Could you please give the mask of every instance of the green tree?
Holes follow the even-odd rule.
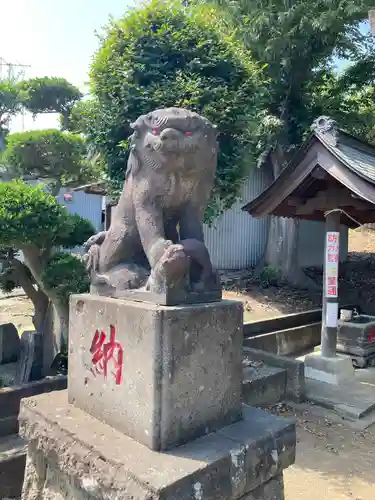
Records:
[[[66,119],[75,103],[82,97],[79,91],[65,80],[50,78],[28,80],[17,84],[8,83],[0,88],[7,90],[0,94],[1,121],[5,148],[0,157],[0,163],[8,178],[37,179],[47,182],[45,189],[31,187],[21,182],[0,182],[0,224],[2,232],[0,239],[0,287],[6,292],[17,286],[21,286],[34,305],[34,325],[50,342],[54,348],[61,345],[59,331],[50,331],[50,325],[46,320],[47,309],[52,304],[59,318],[62,337],[66,345],[68,318],[68,298],[71,293],[79,293],[88,289],[88,277],[82,262],[71,254],[58,252],[59,248],[70,248],[80,244],[94,233],[90,223],[66,212],[51,194],[56,194],[61,186],[83,183],[98,178],[101,167],[89,160],[87,147],[84,138],[79,135],[53,130],[32,131],[12,134],[8,133],[10,120],[21,110],[27,110],[35,114],[49,112],[60,113]],[[20,250],[25,258],[20,260]]]
[[[41,78],[34,78],[20,82],[18,86],[23,106],[35,116],[41,113],[58,113],[62,115],[63,119],[62,124],[65,130],[67,121],[74,104],[81,100],[83,96],[79,90],[64,78],[50,77],[43,77]]]
[[[53,304],[60,320],[60,328],[63,342],[66,346],[68,333],[69,295],[73,292],[79,293],[88,290],[89,280],[83,263],[72,255],[55,251],[59,248],[71,248],[81,244],[93,234],[94,230],[90,222],[75,215],[69,214],[64,207],[57,202],[55,197],[46,192],[41,185],[33,187],[21,181],[0,182],[0,250],[6,265],[1,275],[3,288],[9,289],[18,284],[22,285],[34,304],[35,310],[34,321],[35,327],[45,335],[51,335],[51,332],[45,331],[43,324],[49,301]],[[25,263],[20,262],[17,254],[21,250]],[[60,339],[56,339],[56,343],[60,346]]]
[[[339,119],[342,126],[352,132],[365,131],[373,118],[364,108],[362,99],[366,93],[353,92],[355,83],[358,89],[374,81],[374,44],[372,39],[364,33],[360,21],[367,19],[369,8],[373,6],[373,0],[291,0],[287,2],[283,0],[205,0],[205,4],[215,5],[221,14],[219,28],[222,32],[235,31],[238,39],[242,41],[257,63],[263,67],[269,86],[268,100],[265,112],[274,117],[272,130],[264,134],[262,161],[270,162],[275,178],[286,165],[307,134],[314,119],[323,112]],[[296,240],[298,222],[273,218],[271,225],[265,257],[265,263],[281,270],[283,277],[293,282],[300,283],[303,275],[297,265]],[[348,71],[339,78],[334,74],[333,63],[335,56],[352,61]]]
[[[216,181],[207,215],[210,219],[231,205],[236,198],[241,181],[258,153],[258,138],[262,131],[264,100],[266,89],[260,69],[233,36],[223,36],[215,30],[216,12],[208,7],[185,8],[180,2],[168,2],[156,0],[127,14],[119,21],[111,21],[101,40],[101,46],[95,57],[91,71],[91,91],[96,100],[92,109],[90,128],[87,132],[88,139],[103,155],[109,166],[109,173],[113,189],[118,190],[123,182],[128,152],[128,138],[131,132],[129,124],[140,115],[156,108],[174,106],[186,107],[202,114],[218,126],[220,149]]]
[[[96,180],[100,177],[100,167],[87,159],[88,152],[85,140],[79,135],[52,129],[50,130],[39,130],[10,134],[7,138],[6,150],[2,156],[2,161],[11,177],[16,178],[43,180],[51,185],[53,194],[57,195],[62,186],[68,186],[77,185]]]
[[[92,99],[88,100],[83,100],[76,103],[73,107],[70,113],[66,122],[66,129],[73,133],[77,134],[81,134],[85,136],[89,134],[91,126],[93,125],[96,119],[96,101]],[[61,126],[63,126],[64,117],[62,115],[60,121]]]
[[[9,127],[11,119],[21,110],[21,103],[19,95],[19,91],[17,87],[13,82],[5,80],[0,80],[0,151],[4,151],[5,147],[5,141],[6,137],[9,132]]]

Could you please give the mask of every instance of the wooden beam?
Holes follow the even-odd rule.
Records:
[[[312,213],[315,211],[326,211],[344,207],[352,207],[358,210],[372,210],[372,205],[364,200],[362,200],[357,197],[352,196],[351,192],[346,189],[335,189],[331,188],[323,191],[318,191],[315,197],[309,199],[301,206],[297,207],[296,211],[296,215],[304,215]]]
[[[315,179],[320,180],[326,180],[329,176],[329,175],[325,170],[318,166],[311,172],[311,176]]]
[[[305,200],[301,197],[299,197],[291,196],[287,198],[287,205],[290,206],[297,207],[303,204]]]

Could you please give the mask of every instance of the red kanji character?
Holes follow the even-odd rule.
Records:
[[[368,336],[367,338],[368,342],[373,342],[375,339],[375,330],[372,326],[368,331]]]
[[[339,250],[338,247],[339,246],[329,245],[327,248],[328,253],[331,254],[337,254]]]
[[[338,236],[335,234],[328,234],[328,242],[331,243],[337,243],[338,241]]]
[[[328,280],[328,286],[337,286],[337,279],[334,277],[328,277],[327,282]]]
[[[337,296],[337,287],[333,286],[331,287],[329,286],[327,290],[327,295],[330,296]]]
[[[120,384],[122,380],[123,353],[123,351],[121,344],[115,341],[115,337],[116,333],[115,327],[111,325],[110,328],[110,339],[108,343],[104,345],[104,375],[106,378],[107,374],[108,361],[112,360],[115,366],[115,377],[116,385]],[[115,358],[115,351],[117,351],[117,361]]]
[[[336,254],[328,254],[328,262],[329,262],[333,263],[338,262],[338,255]]]
[[[115,365],[115,373],[114,373],[116,385],[120,384],[122,380],[123,350],[121,344],[115,341],[115,337],[116,331],[114,326],[110,324],[110,338],[108,343],[104,344],[106,337],[105,332],[96,330],[91,346],[90,352],[93,356],[91,361],[93,366],[90,371],[96,376],[96,374],[103,374],[106,379],[108,370],[108,363],[111,359]],[[115,358],[115,351],[117,354],[117,361]]]
[[[104,355],[102,349],[103,345],[105,341],[106,337],[105,333],[103,331],[99,332],[97,329],[96,331],[90,348],[90,352],[93,356],[91,362],[93,366],[91,369],[91,371],[94,375],[102,373],[104,368],[103,363],[103,357]]]

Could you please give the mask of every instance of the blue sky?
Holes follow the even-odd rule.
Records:
[[[105,25],[110,15],[120,17],[133,2],[132,0],[0,0],[0,56],[8,62],[26,64],[32,66],[26,70],[26,77],[41,76],[59,76],[64,77],[80,88],[84,88],[91,59],[97,47],[95,32]],[[25,117],[25,128],[44,128],[56,126],[56,117],[49,115],[38,118],[34,123],[31,117]],[[22,123],[21,118],[13,121],[12,131],[20,130]]]
[[[117,18],[124,14],[127,8],[140,0],[0,0],[0,57],[8,62],[25,64],[31,66],[26,71],[26,77],[41,76],[59,76],[64,77],[83,90],[92,57],[97,47],[97,40],[94,31],[100,31],[101,27],[106,24],[110,14]],[[21,130],[24,123],[25,129],[55,127],[58,119],[52,115],[41,115],[34,122],[30,116],[26,116],[24,121],[20,118],[15,119],[12,124],[12,131]],[[368,30],[368,24],[364,23],[363,30]]]

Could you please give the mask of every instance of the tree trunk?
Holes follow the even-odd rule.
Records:
[[[316,285],[304,273],[298,261],[298,249],[299,221],[295,219],[290,219],[272,216],[271,218],[267,242],[262,264],[273,268],[278,274],[279,278],[295,286],[305,288],[316,288]],[[271,152],[269,156],[273,172],[274,179],[276,179],[288,163],[288,158],[279,146],[275,151]]]
[[[45,321],[48,308],[50,302],[47,296],[40,288],[36,289],[29,275],[27,267],[16,258],[10,260],[10,262],[17,276],[17,281],[23,289],[28,297],[33,302],[34,310],[33,323],[36,330],[42,334],[50,334],[44,329],[48,328]]]
[[[46,264],[45,259],[41,256],[39,248],[29,246],[22,248],[22,250],[26,264],[30,270],[36,282],[40,288],[47,296],[52,303],[59,319],[59,328],[53,328],[53,334],[51,339],[44,339],[44,344],[48,343],[50,345],[48,363],[46,359],[44,365],[48,364],[51,365],[56,355],[67,348],[68,342],[69,308],[68,304],[65,304],[58,296],[55,291],[44,284],[41,278]],[[42,355],[48,355],[47,352]]]
[[[269,266],[277,270],[280,277],[284,280],[294,284],[296,280],[296,273],[298,254],[298,231],[299,225],[298,221],[291,219],[272,217],[270,223],[267,244],[264,259],[264,264]]]

